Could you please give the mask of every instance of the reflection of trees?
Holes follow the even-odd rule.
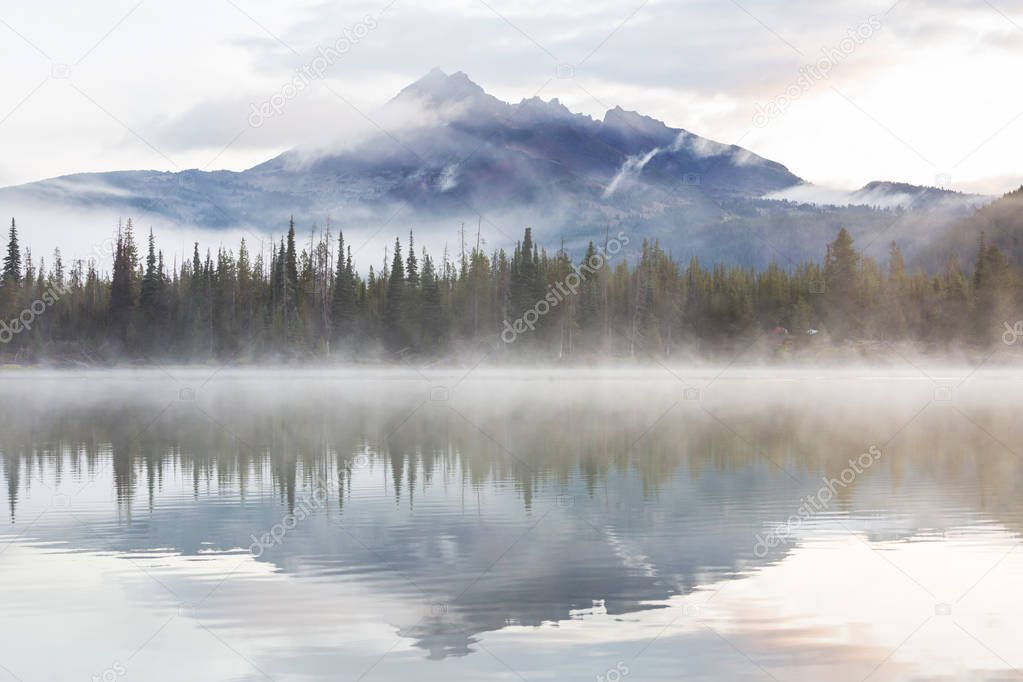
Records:
[[[262,558],[286,570],[365,575],[411,603],[441,603],[451,607],[401,631],[438,656],[465,653],[474,633],[502,628],[510,617],[526,625],[566,618],[569,611],[606,597],[610,613],[625,613],[692,588],[711,571],[737,576],[739,568],[779,559],[788,547],[763,560],[752,555],[753,537],[766,522],[783,522],[826,477],[838,477],[850,459],[876,445],[884,458],[840,493],[830,510],[851,509],[855,492],[899,510],[904,492],[931,491],[924,503],[977,510],[1011,524],[1018,508],[1021,462],[983,429],[1010,446],[1021,441],[1009,397],[964,396],[955,405],[978,426],[938,403],[916,414],[934,395],[931,387],[894,398],[889,388],[803,387],[771,390],[744,385],[705,392],[702,401],[679,401],[675,385],[612,386],[528,382],[513,388],[477,383],[452,392],[451,403],[426,401],[424,382],[395,382],[388,386],[304,385],[272,391],[211,384],[195,402],[167,400],[128,390],[96,399],[77,394],[0,396],[0,461],[12,512],[33,481],[55,483],[63,476],[113,486],[121,513],[137,510],[144,495],[155,510],[135,536],[112,526],[75,540],[81,547],[129,550],[174,547],[188,554],[204,545],[232,549],[280,519],[282,509],[265,499],[267,490],[292,510],[319,481],[337,482],[342,493],[331,492],[332,509],[289,538],[286,552]],[[180,514],[175,505],[153,505],[170,478],[188,480],[195,499],[223,495],[229,501]],[[459,514],[458,503],[487,495],[495,505],[491,514]],[[424,492],[442,500],[448,508],[426,508]],[[264,504],[235,505],[233,496],[263,498]],[[499,575],[477,581],[502,556]],[[517,544],[525,528],[543,519],[542,527]],[[575,497],[576,504],[552,504],[561,492]],[[961,498],[941,499],[946,490]]]
[[[7,493],[11,520],[15,520],[15,516],[18,494],[18,488],[20,480],[20,473],[21,459],[16,452],[8,456],[6,454],[2,461],[4,475],[7,485]]]
[[[416,492],[434,484],[437,476],[471,490],[494,481],[511,482],[528,508],[539,489],[557,490],[578,477],[592,497],[602,488],[611,472],[636,471],[648,496],[656,496],[667,480],[684,474],[695,480],[704,472],[762,471],[774,476],[833,477],[848,466],[848,459],[895,436],[876,468],[889,474],[894,494],[910,475],[952,485],[965,482],[976,486],[978,509],[999,513],[1014,508],[1021,461],[1007,448],[1022,439],[1008,399],[967,401],[959,408],[974,424],[948,407],[934,404],[912,419],[925,400],[905,404],[837,391],[794,397],[795,391],[755,399],[728,391],[698,403],[681,402],[665,414],[672,401],[641,394],[616,395],[617,391],[575,393],[542,385],[535,394],[475,388],[450,404],[422,400],[421,391],[398,382],[393,388],[360,393],[338,388],[286,391],[270,396],[226,388],[197,403],[177,402],[160,414],[161,400],[134,393],[84,401],[79,397],[0,396],[0,449],[9,505],[14,515],[20,486],[27,486],[30,471],[53,478],[52,483],[67,475],[88,479],[109,462],[118,503],[129,508],[141,490],[151,505],[168,469],[191,477],[194,496],[219,492],[213,486],[239,488],[243,497],[252,486],[270,487],[292,508],[298,494],[319,479],[338,482],[343,490],[353,471],[368,456],[371,467],[385,467],[395,501],[414,505]],[[862,480],[841,491],[840,502],[847,502]]]

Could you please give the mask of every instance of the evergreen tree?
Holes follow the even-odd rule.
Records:
[[[408,340],[414,347],[418,347],[421,342],[422,313],[421,306],[420,276],[417,257],[415,253],[413,232],[410,228],[409,235],[408,255],[406,261],[405,273],[404,310],[403,316]]]
[[[592,270],[576,266],[564,246],[549,257],[527,229],[512,253],[485,253],[478,245],[452,261],[446,252],[439,263],[423,250],[404,258],[400,241],[384,250],[384,269],[370,268],[366,279],[355,274],[351,248],[341,234],[333,265],[329,234],[314,232],[308,249],[298,250],[293,221],[286,236],[273,241],[265,262],[262,250],[253,258],[244,239],[235,254],[223,247],[202,257],[197,242],[190,258],[168,270],[151,231],[142,263],[137,260],[131,223],[118,232],[111,277],[100,274],[108,265],[77,260],[66,267],[58,250],[49,269],[20,244],[13,224],[0,291],[0,312],[6,315],[55,287],[66,286],[66,293],[17,342],[0,347],[4,359],[16,353],[22,361],[56,348],[94,354],[143,352],[152,357],[210,357],[247,359],[282,354],[308,358],[323,353],[326,338],[345,338],[347,348],[363,352],[381,342],[387,349],[432,354],[499,341],[505,321],[512,323],[543,300],[550,304],[535,318],[536,328],[518,336],[514,352],[542,358],[585,357],[591,352],[668,356],[680,349],[732,353],[748,346],[752,329],[788,328],[792,336],[772,334],[778,353],[789,347],[827,343],[826,337],[807,335],[809,329],[827,329],[835,342],[903,339],[927,345],[988,344],[1000,338],[1006,323],[1023,318],[1020,264],[982,237],[970,278],[952,255],[942,272],[908,274],[899,246],[892,244],[886,268],[857,250],[845,229],[830,243],[823,263],[805,262],[788,271],[773,263],[761,272],[720,263],[706,269],[693,257],[685,267],[653,241],[645,243],[634,267],[623,258]],[[585,273],[574,291],[565,288],[576,268]],[[580,256],[584,266],[598,255],[591,243]]]
[[[160,338],[163,332],[162,326],[164,319],[164,281],[162,267],[158,262],[153,231],[150,230],[147,252],[145,272],[142,281],[139,300],[139,306],[145,326],[146,345],[152,345],[153,341]]]
[[[601,262],[598,258],[594,243],[590,240],[585,253],[579,271],[585,274],[585,278],[580,285],[578,312],[579,325],[583,333],[587,336],[591,336],[596,332],[599,321],[600,295],[600,285],[598,279],[599,273],[591,271],[594,264]]]
[[[339,243],[337,256],[335,280],[331,305],[331,316],[333,335],[335,339],[350,338],[355,331],[354,326],[356,314],[357,297],[355,275],[352,269],[352,263],[350,246],[346,255],[343,232],[339,232]]]
[[[425,255],[423,260],[421,313],[423,337],[423,346],[427,351],[436,352],[443,350],[446,340],[446,325],[441,297],[440,286],[433,262],[429,255]]]
[[[938,291],[937,313],[933,321],[932,335],[947,344],[962,337],[970,322],[970,283],[963,274],[958,258],[954,254],[950,254],[945,267]]]
[[[244,237],[240,242],[237,266],[237,319],[241,336],[247,339],[253,339],[256,324],[255,320],[256,286],[248,247]]]
[[[65,281],[65,267],[63,262],[61,250],[58,246],[54,252],[54,270],[52,280],[55,285],[59,288],[61,288]]]
[[[287,236],[286,261],[285,260],[286,276],[286,283],[293,294],[298,288],[298,275],[295,228],[294,220],[292,217]]]
[[[109,312],[111,323],[119,342],[125,343],[129,342],[129,332],[135,304],[133,293],[133,286],[134,272],[131,259],[130,244],[126,242],[124,233],[119,231],[116,243],[113,271],[110,288]]]
[[[538,299],[537,285],[540,279],[539,258],[532,237],[532,228],[525,228],[523,241],[516,246],[511,265],[511,298],[514,312],[517,317],[536,304]]]
[[[287,338],[293,339],[298,330],[298,303],[299,281],[294,219],[290,220],[283,266],[283,322]]]
[[[853,245],[853,239],[846,228],[842,228],[834,241],[828,244],[824,267],[825,299],[827,303],[829,332],[837,339],[842,340],[851,336],[860,322],[857,312],[857,278],[860,258]]]
[[[886,285],[888,301],[888,312],[882,326],[882,335],[888,338],[899,339],[904,338],[908,331],[909,322],[906,309],[910,306],[909,296],[910,292],[909,280],[903,256],[897,244],[893,241],[890,245],[889,258],[889,271]]]
[[[407,339],[404,322],[405,302],[405,276],[401,253],[400,241],[396,238],[390,273],[387,281],[386,298],[383,321],[383,327],[385,342],[392,351],[400,351],[404,349]]]
[[[7,248],[7,252],[3,262],[2,279],[5,286],[18,286],[22,280],[22,262],[17,230],[14,218],[12,218],[9,233],[9,238]]]
[[[140,295],[140,308],[143,312],[144,316],[149,317],[156,307],[158,302],[162,280],[162,275],[157,268],[157,258],[154,235],[152,230],[150,230],[148,241],[145,273],[143,277]]]
[[[406,281],[410,289],[417,289],[420,283],[420,279],[418,267],[418,263],[414,248],[413,230],[409,230],[409,250],[406,262]]]
[[[992,343],[1000,336],[1004,324],[1014,319],[1013,306],[1014,278],[1003,252],[995,245],[987,245],[982,234],[974,274],[974,334],[978,342],[985,345]]]
[[[287,329],[288,309],[290,299],[286,268],[287,253],[284,238],[281,238],[271,266],[272,307],[270,312],[271,318],[271,326],[278,341],[284,338]]]

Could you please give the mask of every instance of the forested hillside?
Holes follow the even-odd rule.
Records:
[[[951,228],[937,239],[926,249],[931,255],[932,260],[935,255],[952,252],[963,257],[974,249],[977,235],[984,234],[990,243],[998,246],[1010,261],[1016,263],[1023,263],[1023,186],[1016,190],[1005,195],[998,200],[977,210],[971,215]]]
[[[841,229],[820,260],[785,267],[774,262],[762,271],[674,258],[656,243],[642,242],[640,258],[632,263],[619,255],[631,241],[627,233],[609,234],[580,254],[540,249],[529,228],[512,252],[486,253],[477,247],[437,256],[416,248],[413,233],[387,250],[382,267],[357,273],[344,235],[315,230],[302,249],[293,224],[268,257],[252,253],[244,240],[236,250],[205,251],[196,243],[191,261],[170,267],[152,232],[140,241],[130,221],[118,233],[110,262],[63,261],[59,251],[46,261],[21,248],[16,225],[12,219],[0,290],[0,356],[7,361],[252,361],[264,359],[332,359],[340,361],[392,361],[405,357],[449,358],[470,350],[490,351],[494,359],[535,360],[712,355],[757,345],[775,354],[863,341],[914,342],[938,351],[956,346],[984,347],[1001,340],[1006,325],[1023,317],[1020,263],[980,236],[973,261],[965,269],[953,254],[941,273],[908,272],[899,247],[892,242],[887,264],[861,255],[847,230]]]

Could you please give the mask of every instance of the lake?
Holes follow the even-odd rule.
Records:
[[[1019,417],[1022,374],[1003,369],[931,368],[832,371],[752,369],[502,370],[466,369],[266,370],[173,368],[139,371],[6,371],[0,375],[0,476],[7,499],[0,551],[0,682],[47,680],[589,680],[999,680],[1023,677],[1023,551],[1023,426]]]

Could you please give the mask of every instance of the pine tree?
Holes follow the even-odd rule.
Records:
[[[25,271],[23,281],[24,289],[31,294],[34,288],[36,277],[36,272],[32,258],[32,252],[30,248],[25,248]]]
[[[164,284],[162,268],[158,262],[153,231],[150,230],[147,252],[145,272],[142,281],[139,300],[139,307],[145,326],[144,336],[148,347],[155,340],[161,338],[164,313]]]
[[[850,337],[861,322],[858,312],[857,289],[857,279],[860,257],[853,245],[853,239],[846,229],[842,228],[834,241],[828,244],[824,267],[825,295],[826,306],[828,310],[828,328],[834,338],[843,339]]]
[[[589,241],[588,245],[581,264],[579,270],[584,275],[584,279],[580,285],[578,312],[579,325],[584,335],[592,335],[596,331],[599,320],[599,283],[597,279],[600,273],[592,271],[594,265],[600,262],[593,242]]]
[[[910,303],[908,299],[909,293],[909,280],[903,256],[897,244],[893,241],[890,245],[889,258],[889,269],[887,281],[888,312],[882,326],[882,334],[888,338],[901,339],[907,334],[909,323],[906,310]]]
[[[126,241],[123,233],[119,232],[117,237],[110,292],[109,312],[112,326],[115,331],[118,340],[123,343],[128,343],[132,315],[134,310],[133,283],[133,270],[129,245]]]
[[[418,347],[421,342],[422,313],[421,304],[420,277],[418,263],[414,248],[414,239],[412,230],[410,228],[409,235],[408,255],[406,261],[405,274],[404,309],[403,316],[407,340],[413,347]]]
[[[519,316],[538,302],[537,283],[539,277],[538,258],[536,251],[536,246],[532,240],[532,228],[525,228],[523,241],[517,245],[512,261],[511,274],[511,297],[514,315]]]
[[[432,258],[428,255],[424,255],[422,277],[421,320],[422,318],[422,342],[425,349],[434,352],[443,350],[446,340],[446,322],[444,314],[439,282]]]
[[[624,356],[631,346],[615,340],[613,330],[623,330],[642,352],[662,356],[708,341],[727,349],[745,342],[752,324],[766,330],[787,325],[800,345],[824,343],[824,337],[809,337],[805,330],[824,326],[836,340],[904,338],[925,344],[992,343],[1023,313],[1020,264],[982,236],[970,280],[952,254],[943,272],[908,274],[900,249],[892,244],[886,270],[877,261],[855,250],[850,234],[843,229],[829,246],[824,263],[804,262],[789,272],[773,263],[761,271],[718,263],[706,271],[694,256],[685,268],[654,241],[644,244],[639,262],[633,267],[622,258],[582,277],[577,293],[564,290],[574,262],[564,246],[549,257],[527,229],[511,255],[500,250],[488,255],[478,245],[458,259],[435,262],[425,250],[403,256],[400,241],[384,251],[384,269],[370,268],[366,279],[355,274],[351,247],[340,234],[336,265],[330,265],[328,236],[313,237],[308,250],[298,251],[291,222],[287,236],[273,242],[266,264],[262,252],[252,259],[244,239],[236,254],[222,247],[201,257],[197,242],[189,259],[168,270],[151,231],[142,263],[138,263],[131,222],[119,231],[111,278],[101,275],[98,263],[75,261],[66,269],[58,249],[49,268],[18,243],[14,224],[2,275],[0,298],[1,313],[66,283],[66,294],[15,346],[0,346],[0,353],[46,351],[48,343],[65,342],[92,353],[106,349],[169,356],[266,357],[273,353],[310,357],[322,351],[326,337],[344,337],[352,349],[380,342],[392,350],[433,354],[499,337],[506,319],[510,323],[549,294],[556,298],[518,349],[545,359],[598,349]],[[593,243],[581,255],[585,264],[597,255]]]
[[[9,237],[6,255],[3,262],[2,280],[5,286],[19,286],[22,280],[22,262],[17,230],[14,218],[12,218],[9,233]]]
[[[240,334],[246,339],[252,340],[254,329],[254,321],[255,287],[253,269],[246,240],[243,238],[240,242],[237,265],[237,316]]]
[[[414,289],[418,288],[420,281],[417,258],[415,253],[413,233],[410,228],[409,235],[409,250],[406,262],[406,281],[410,289]]]
[[[58,288],[62,288],[65,281],[65,269],[60,248],[59,247],[54,250],[54,269],[52,281]]]
[[[289,299],[285,264],[286,260],[286,248],[284,238],[282,237],[274,254],[271,265],[271,297],[270,324],[275,336],[275,340],[279,342],[283,337],[286,329],[286,312]]]
[[[987,245],[982,234],[974,275],[975,317],[975,334],[978,342],[985,345],[994,341],[1001,332],[1003,326],[1013,318],[1013,306],[1014,278],[1003,252],[995,244]]]
[[[352,269],[352,263],[350,246],[346,255],[343,232],[339,232],[339,244],[337,258],[335,279],[331,304],[331,320],[334,339],[350,338],[355,331],[354,327],[356,310],[356,286],[355,275]]]
[[[394,351],[404,350],[406,341],[404,311],[405,313],[405,276],[401,253],[400,241],[396,237],[394,254],[391,265],[390,275],[387,282],[386,299],[383,320],[383,329],[387,346]]]
[[[157,258],[154,235],[152,230],[150,230],[147,249],[146,266],[140,293],[140,308],[147,318],[155,308],[158,300],[161,275],[157,269]]]
[[[298,331],[298,305],[299,281],[294,218],[290,220],[283,266],[283,323],[285,327],[285,333],[288,338],[293,340]]]

